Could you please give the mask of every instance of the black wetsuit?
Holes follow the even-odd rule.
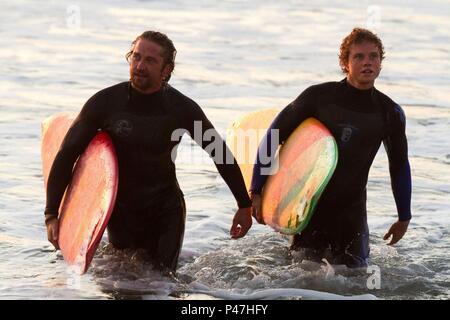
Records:
[[[366,187],[370,166],[383,140],[389,159],[392,187],[397,206],[399,221],[410,220],[411,178],[407,152],[407,140],[405,134],[405,116],[400,106],[375,88],[367,90],[359,90],[349,85],[345,79],[340,82],[331,82],[309,87],[277,116],[269,129],[279,129],[280,144],[284,142],[298,125],[308,117],[314,117],[323,123],[331,132],[335,138],[338,146],[338,163],[333,176],[321,197],[315,212],[308,226],[299,234],[293,237],[292,249],[305,248],[309,259],[318,260],[325,257],[332,263],[356,267],[366,265],[369,254],[369,234],[366,209]],[[260,168],[270,166],[270,162],[263,164],[259,156],[254,169],[251,191],[259,195],[268,176],[261,175]],[[272,158],[278,145],[271,142],[270,134],[267,134],[262,143]]]
[[[213,158],[219,172],[231,190],[241,209],[251,205],[238,164],[226,164],[225,159],[230,159],[231,153],[201,109],[195,102],[167,84],[160,91],[147,95],[139,93],[127,81],[100,91],[88,100],[68,132],[56,157],[49,176],[47,191],[46,215],[56,215],[64,192],[70,180],[74,163],[94,136],[100,130],[107,132],[112,139],[116,150],[119,166],[119,184],[116,204],[108,226],[109,241],[117,248],[146,248],[156,266],[175,270],[183,239],[185,219],[185,207],[184,198],[176,179],[175,165],[171,157],[176,154],[175,148],[181,140],[182,134],[173,134],[176,128],[189,133],[203,149],[207,150]],[[212,148],[205,149],[211,141],[203,141],[203,133],[209,129],[214,130],[215,134],[212,142],[223,146],[225,160],[219,159]],[[194,138],[194,124],[201,124],[201,136]]]

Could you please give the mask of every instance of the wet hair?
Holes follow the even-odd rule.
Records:
[[[374,43],[378,47],[381,61],[384,59],[385,55],[384,48],[382,42],[378,36],[372,32],[366,29],[360,28],[354,28],[351,33],[344,38],[340,46],[339,61],[342,72],[346,74],[348,71],[345,66],[348,62],[350,51],[351,45],[355,44],[359,44],[366,41]]]
[[[177,51],[172,41],[164,34],[160,32],[154,31],[145,31],[140,35],[132,42],[130,51],[125,55],[128,62],[130,58],[134,51],[135,46],[138,41],[144,39],[155,43],[162,47],[162,56],[164,60],[164,67],[168,64],[171,65],[171,70],[168,76],[163,81],[168,82],[174,69],[175,65],[175,59]]]

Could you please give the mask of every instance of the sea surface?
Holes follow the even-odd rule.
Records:
[[[110,0],[96,1],[12,1],[0,0],[0,207],[0,299],[399,299],[450,299],[450,293],[450,200],[450,1],[256,1],[185,1],[181,0],[165,1]],[[368,27],[377,33],[384,42],[386,57],[376,87],[403,106],[407,119],[407,132],[413,180],[412,219],[407,234],[396,246],[387,246],[382,237],[396,220],[396,209],[391,190],[387,157],[382,146],[371,169],[368,186],[368,216],[371,250],[370,269],[361,271],[305,260],[301,253],[289,253],[287,237],[255,223],[245,238],[231,241],[229,231],[236,204],[231,193],[206,154],[187,137],[183,139],[177,162],[177,174],[187,202],[187,222],[183,248],[176,277],[161,275],[145,262],[140,252],[114,250],[104,237],[87,274],[79,277],[47,241],[43,217],[45,202],[40,153],[41,122],[50,115],[63,111],[76,113],[93,94],[106,87],[128,79],[128,66],[124,57],[133,39],[145,30],[159,30],[169,35],[178,50],[175,71],[170,82],[173,86],[199,103],[218,130],[224,135],[228,126],[238,117],[248,112],[269,107],[283,108],[311,84],[343,79],[338,63],[338,49],[341,41],[355,26]]]

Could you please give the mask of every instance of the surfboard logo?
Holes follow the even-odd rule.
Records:
[[[120,137],[126,137],[130,136],[133,130],[133,126],[131,122],[131,121],[124,119],[120,119],[115,122],[113,127],[114,129],[115,134]]]

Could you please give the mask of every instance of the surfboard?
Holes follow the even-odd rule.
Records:
[[[250,189],[253,170],[259,145],[270,125],[280,110],[275,108],[265,109],[246,114],[240,117],[231,124],[227,130],[226,138],[226,142],[233,154],[241,170],[247,190]]]
[[[278,148],[270,173],[262,193],[262,204],[261,209],[264,222],[275,230],[285,234],[294,234],[299,233],[306,227],[312,216],[320,197],[333,174],[337,164],[338,155],[336,142],[329,130],[319,121],[314,118],[308,118],[297,127],[282,146]],[[278,113],[278,109],[265,109],[245,115],[233,123],[227,131],[227,143],[240,166],[248,191],[250,187],[258,147],[268,128]]]
[[[59,229],[59,244],[63,257],[68,264],[75,267],[81,275],[86,272],[99,244],[113,210],[118,186],[118,163],[113,143],[107,134],[99,131],[89,144],[74,166],[72,178],[60,206],[59,215],[60,224]],[[51,167],[56,155],[67,132],[75,119],[74,115],[62,113],[50,117],[42,123],[42,135],[41,148],[42,164],[45,189],[47,186],[47,182]]]

